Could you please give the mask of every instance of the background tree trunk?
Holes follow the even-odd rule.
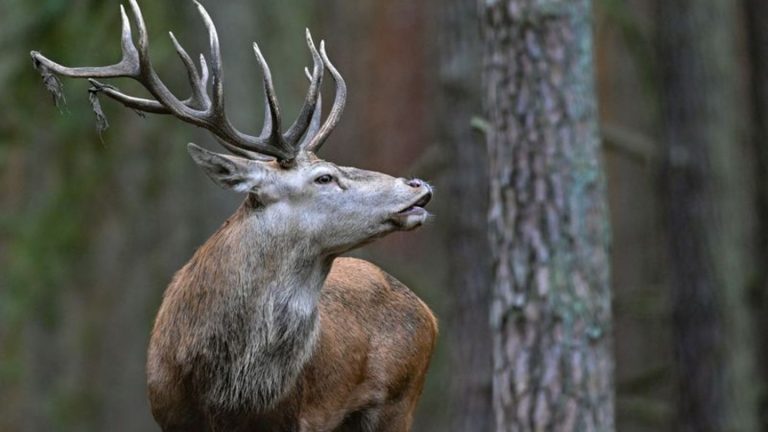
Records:
[[[436,128],[441,152],[444,156],[442,181],[443,191],[449,199],[444,201],[439,213],[447,251],[450,306],[443,325],[448,329],[443,332],[450,355],[450,417],[449,430],[458,432],[473,431],[483,432],[492,430],[491,381],[492,369],[490,328],[488,322],[491,282],[489,248],[486,225],[488,193],[488,169],[486,152],[480,134],[472,130],[471,119],[481,113],[480,88],[480,44],[476,2],[472,0],[443,0],[434,2],[440,13],[439,77],[440,87]],[[457,211],[456,203],[461,203],[461,208]]]
[[[489,215],[494,278],[491,317],[494,368],[493,397],[497,431],[557,430],[566,431],[610,431],[614,428],[609,280],[607,247],[609,234],[597,126],[597,112],[594,92],[590,1],[540,2],[529,0],[481,1],[481,15],[485,44],[485,96],[489,118],[488,137],[491,194]]]
[[[700,432],[729,430],[748,431],[757,430],[756,399],[759,387],[755,374],[753,338],[748,305],[748,288],[755,273],[754,250],[754,197],[752,167],[750,163],[747,120],[748,116],[740,59],[743,51],[737,2],[716,0],[659,1],[659,32],[658,37],[661,72],[662,129],[666,148],[663,189],[666,196],[671,261],[673,322],[676,335],[676,357],[679,380],[679,430]]]
[[[752,115],[753,133],[753,150],[755,154],[756,172],[758,229],[757,262],[768,263],[768,2],[761,0],[745,0],[751,72]],[[768,316],[765,312],[768,308],[768,270],[764,264],[762,268],[758,268],[754,285],[754,308],[753,313],[756,318],[758,362],[761,366],[762,386],[759,403],[759,417],[761,430],[768,430],[768,397],[765,393],[765,389],[768,384]]]
[[[611,266],[613,347],[615,368],[614,377],[616,392],[616,429],[622,432],[675,432],[675,388],[669,283],[668,245],[664,223],[664,202],[660,199],[659,164],[662,149],[658,129],[658,87],[656,70],[655,29],[656,3],[663,0],[602,0],[594,3],[595,12],[596,76],[611,227]]]

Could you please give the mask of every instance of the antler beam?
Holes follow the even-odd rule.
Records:
[[[210,45],[210,72],[204,56],[200,54],[199,69],[172,33],[168,32],[176,50],[185,67],[192,90],[189,98],[182,100],[173,95],[154,70],[151,64],[147,28],[136,0],[128,0],[138,30],[138,45],[134,44],[130,21],[124,7],[120,6],[122,22],[122,59],[116,64],[100,67],[66,67],[52,61],[36,51],[30,52],[34,62],[39,69],[67,77],[87,78],[92,85],[91,91],[100,92],[130,108],[143,112],[172,115],[184,121],[207,129],[218,138],[218,142],[233,153],[254,159],[263,159],[262,155],[272,156],[286,166],[290,166],[300,151],[316,151],[338,122],[346,95],[346,84],[328,59],[322,42],[319,53],[307,29],[306,40],[313,58],[313,69],[306,98],[297,118],[286,132],[282,134],[280,112],[269,68],[257,45],[254,43],[254,52],[264,75],[265,115],[263,128],[257,137],[237,131],[231,123],[224,108],[223,73],[218,35],[214,24],[204,7],[194,0],[208,32]],[[334,105],[325,123],[319,127],[320,115],[320,90],[325,66],[330,70],[337,87]],[[154,99],[139,98],[123,93],[115,87],[101,82],[95,78],[112,78],[123,77],[134,79],[147,89]],[[211,81],[212,95],[207,92],[209,77]]]

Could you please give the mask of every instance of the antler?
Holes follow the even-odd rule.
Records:
[[[129,0],[138,31],[138,46],[134,45],[130,22],[123,6],[120,6],[122,21],[122,59],[116,64],[100,67],[68,67],[55,63],[36,51],[31,52],[34,63],[42,72],[47,84],[51,71],[59,75],[78,78],[87,78],[92,85],[91,92],[100,92],[130,108],[143,112],[172,115],[184,121],[207,129],[217,137],[220,144],[235,154],[254,159],[264,159],[259,155],[267,155],[275,158],[284,165],[290,165],[300,151],[314,151],[320,147],[338,121],[346,96],[346,84],[329,61],[322,41],[319,53],[307,29],[305,37],[313,58],[313,69],[310,79],[310,85],[303,105],[297,118],[286,132],[282,134],[280,113],[269,67],[255,42],[254,51],[264,76],[265,106],[265,118],[263,128],[258,136],[249,135],[236,130],[228,118],[224,108],[223,75],[218,37],[215,26],[204,7],[195,0],[196,5],[208,31],[210,43],[211,69],[210,74],[204,55],[200,54],[200,71],[172,33],[169,33],[175,48],[186,68],[192,91],[190,97],[182,101],[173,95],[154,70],[150,61],[147,29],[136,0]],[[320,90],[325,65],[330,70],[337,87],[335,102],[330,114],[322,126],[318,127],[320,119]],[[139,98],[122,93],[116,87],[99,82],[94,78],[111,78],[126,77],[136,80],[147,89],[154,99]],[[207,93],[209,75],[212,79],[212,96]]]
[[[347,89],[345,81],[330,61],[326,53],[324,43],[321,41],[321,52],[322,58],[330,72],[336,84],[336,93],[334,103],[326,120],[316,133],[311,134],[306,144],[302,147],[306,151],[316,152],[323,144],[337,124],[345,106]],[[318,110],[320,103],[318,96]]]

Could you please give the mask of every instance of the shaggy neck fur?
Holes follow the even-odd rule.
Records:
[[[291,231],[290,222],[274,220],[246,203],[204,244],[175,280],[192,281],[185,286],[174,287],[183,298],[175,321],[187,321],[178,327],[190,333],[179,335],[184,343],[179,343],[182,363],[188,364],[197,391],[208,408],[230,410],[262,410],[271,407],[293,388],[299,374],[311,355],[319,332],[317,306],[320,290],[330,269],[331,259],[321,257],[312,244]]]

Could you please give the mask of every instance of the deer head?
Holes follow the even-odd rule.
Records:
[[[281,228],[310,241],[322,255],[339,253],[396,230],[411,230],[423,224],[428,215],[423,207],[431,198],[432,188],[422,180],[397,178],[381,173],[340,166],[318,158],[316,154],[338,122],[345,104],[346,83],[327,57],[323,41],[318,52],[308,30],[306,40],[313,59],[313,71],[305,69],[310,85],[303,105],[296,120],[283,132],[279,105],[275,94],[270,70],[258,46],[254,43],[254,52],[262,70],[265,96],[265,119],[260,135],[254,136],[240,132],[230,122],[224,109],[223,75],[218,35],[209,15],[200,3],[195,3],[208,31],[210,46],[210,71],[205,57],[200,54],[199,69],[171,32],[170,37],[186,69],[192,94],[184,101],[173,95],[154,70],[150,61],[147,29],[136,1],[130,0],[130,6],[138,31],[138,45],[134,44],[130,22],[122,5],[122,59],[116,64],[100,67],[66,67],[52,61],[33,50],[31,55],[48,88],[58,92],[59,84],[54,74],[88,79],[92,86],[89,90],[93,96],[101,93],[137,111],[160,114],[170,114],[183,121],[209,130],[232,155],[214,153],[192,144],[187,147],[194,160],[214,182],[224,187],[247,195],[246,204],[262,223],[269,223],[272,235],[279,235]],[[147,99],[130,96],[96,78],[130,77],[143,85],[154,98]],[[325,69],[329,71],[336,85],[335,99],[327,118],[322,122],[320,90]],[[208,92],[210,77],[212,92]]]

